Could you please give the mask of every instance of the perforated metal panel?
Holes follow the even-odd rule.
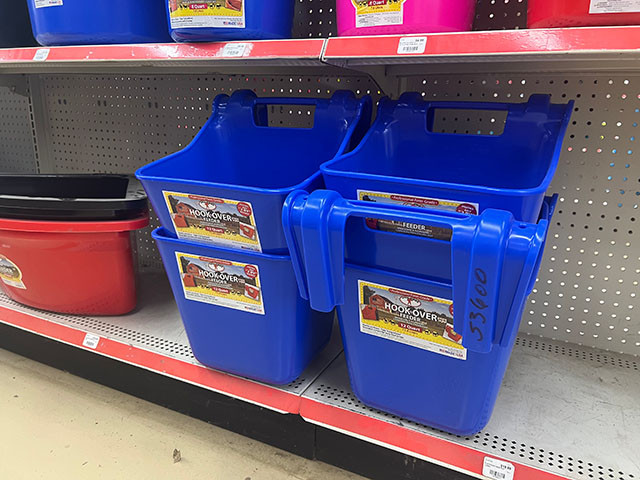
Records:
[[[37,169],[37,164],[34,153],[34,145],[30,107],[30,99],[26,90],[26,83],[23,77],[5,77],[4,86],[0,86],[0,172],[9,173],[35,173]]]
[[[474,23],[474,30],[488,30],[511,29],[526,28],[527,10],[527,0],[478,0],[476,9],[476,13]]]
[[[636,355],[640,354],[640,326],[638,288],[640,277],[639,212],[640,198],[640,130],[640,77],[633,75],[526,75],[506,74],[481,76],[469,74],[454,77],[443,75],[409,78],[407,89],[421,91],[425,98],[441,100],[496,101],[517,102],[526,101],[531,93],[550,93],[554,102],[577,101],[564,146],[559,167],[549,193],[560,193],[560,202],[554,218],[539,278],[523,317],[522,330],[537,335]],[[486,115],[482,121],[464,123],[466,131],[492,130],[491,116]]]
[[[366,76],[349,76],[197,75],[150,76],[116,75],[43,75],[39,79],[44,96],[46,118],[42,126],[47,129],[49,163],[53,171],[60,173],[133,173],[137,168],[179,150],[189,143],[209,117],[213,100],[219,94],[229,94],[238,89],[250,89],[264,97],[330,97],[337,89],[352,89],[359,95],[372,94],[376,100],[380,95],[372,81]],[[160,225],[156,215],[152,213],[151,226],[137,233],[140,268],[144,270],[162,270],[162,264],[150,232]],[[285,109],[275,106],[268,111],[271,124],[306,127],[310,126],[308,108]]]

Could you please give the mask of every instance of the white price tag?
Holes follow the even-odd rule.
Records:
[[[250,51],[248,48],[250,44],[248,43],[228,43],[223,47],[221,56],[226,57],[242,57],[248,54]]]
[[[96,349],[98,345],[100,340],[100,336],[94,334],[88,333],[87,333],[83,341],[83,346],[93,349]]]
[[[49,48],[39,48],[35,53],[34,58],[33,56],[33,61],[45,61],[48,57],[50,50]]]
[[[615,13],[636,13],[640,12],[640,0],[590,0],[589,14]]]
[[[426,51],[427,37],[402,37],[399,41],[397,53],[400,54],[422,54]]]
[[[62,6],[63,4],[63,0],[35,0],[35,8],[37,9],[47,7],[58,6]]]
[[[515,468],[513,464],[497,459],[489,457],[484,457],[483,468],[482,474],[486,477],[495,480],[513,480],[515,471]]]

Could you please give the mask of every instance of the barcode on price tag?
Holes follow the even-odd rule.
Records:
[[[489,457],[484,458],[482,475],[495,480],[513,480],[515,471],[514,465],[508,462]]]
[[[88,333],[87,333],[83,341],[83,346],[93,349],[96,349],[98,345],[100,340],[100,336],[94,334]]]
[[[45,61],[48,57],[50,50],[49,48],[41,48],[36,51],[33,58],[33,61]]]
[[[221,55],[224,57],[242,57],[246,55],[248,51],[251,52],[248,48],[250,44],[246,43],[228,43],[223,47]]]
[[[427,41],[427,37],[402,37],[399,41],[397,53],[400,54],[422,54],[425,52]]]

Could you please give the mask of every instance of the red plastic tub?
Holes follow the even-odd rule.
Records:
[[[79,221],[73,222],[0,219],[0,288],[15,301],[40,309],[62,313],[94,315],[120,315],[134,310],[136,303],[135,273],[130,232],[148,225],[148,214],[133,219],[110,221]]]
[[[615,0],[528,0],[528,28],[537,28],[610,25],[627,25],[640,24],[640,4],[637,0],[626,2],[622,2]]]

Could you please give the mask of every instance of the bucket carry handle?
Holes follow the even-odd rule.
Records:
[[[252,90],[240,90],[235,92],[230,96],[224,94],[218,95],[214,101],[212,112],[211,121],[223,121],[227,115],[231,117],[238,127],[247,128],[274,128],[265,126],[268,122],[266,117],[267,113],[266,109],[257,108],[272,105],[303,106],[316,106],[313,128],[305,129],[300,129],[292,127],[276,127],[281,130],[293,129],[298,130],[305,130],[311,135],[326,132],[334,135],[337,129],[342,130],[344,136],[336,154],[340,155],[355,148],[370,128],[373,107],[371,98],[368,94],[358,99],[352,91],[346,90],[337,90],[330,99],[314,98],[267,97],[258,97]]]
[[[425,126],[425,132],[429,135],[454,135],[462,137],[490,137],[496,139],[520,134],[522,130],[535,130],[544,131],[548,130],[547,122],[557,122],[558,126],[556,136],[562,133],[568,124],[574,102],[570,101],[566,104],[551,104],[551,95],[543,94],[532,94],[527,102],[523,103],[445,101],[425,101],[420,93],[414,92],[406,92],[401,95],[397,101],[393,101],[387,98],[381,100],[379,106],[378,121],[386,122],[390,119],[402,119],[408,122],[422,122]],[[437,132],[433,129],[434,117],[433,112],[438,109],[447,110],[465,110],[497,111],[507,112],[503,133],[496,135],[482,135],[458,133]]]
[[[488,209],[478,216],[466,215],[455,213],[413,209],[409,207],[380,207],[368,202],[346,200],[335,191],[319,190],[310,194],[300,190],[290,193],[283,207],[283,224],[301,296],[309,300],[313,309],[327,312],[344,303],[344,267],[345,227],[349,217],[373,218],[425,224],[451,230],[452,273],[453,277],[454,329],[463,336],[463,345],[470,350],[482,353],[490,352],[493,344],[500,342],[503,332],[496,331],[503,268],[510,234],[515,223],[511,212]],[[524,285],[529,283],[529,276]]]

